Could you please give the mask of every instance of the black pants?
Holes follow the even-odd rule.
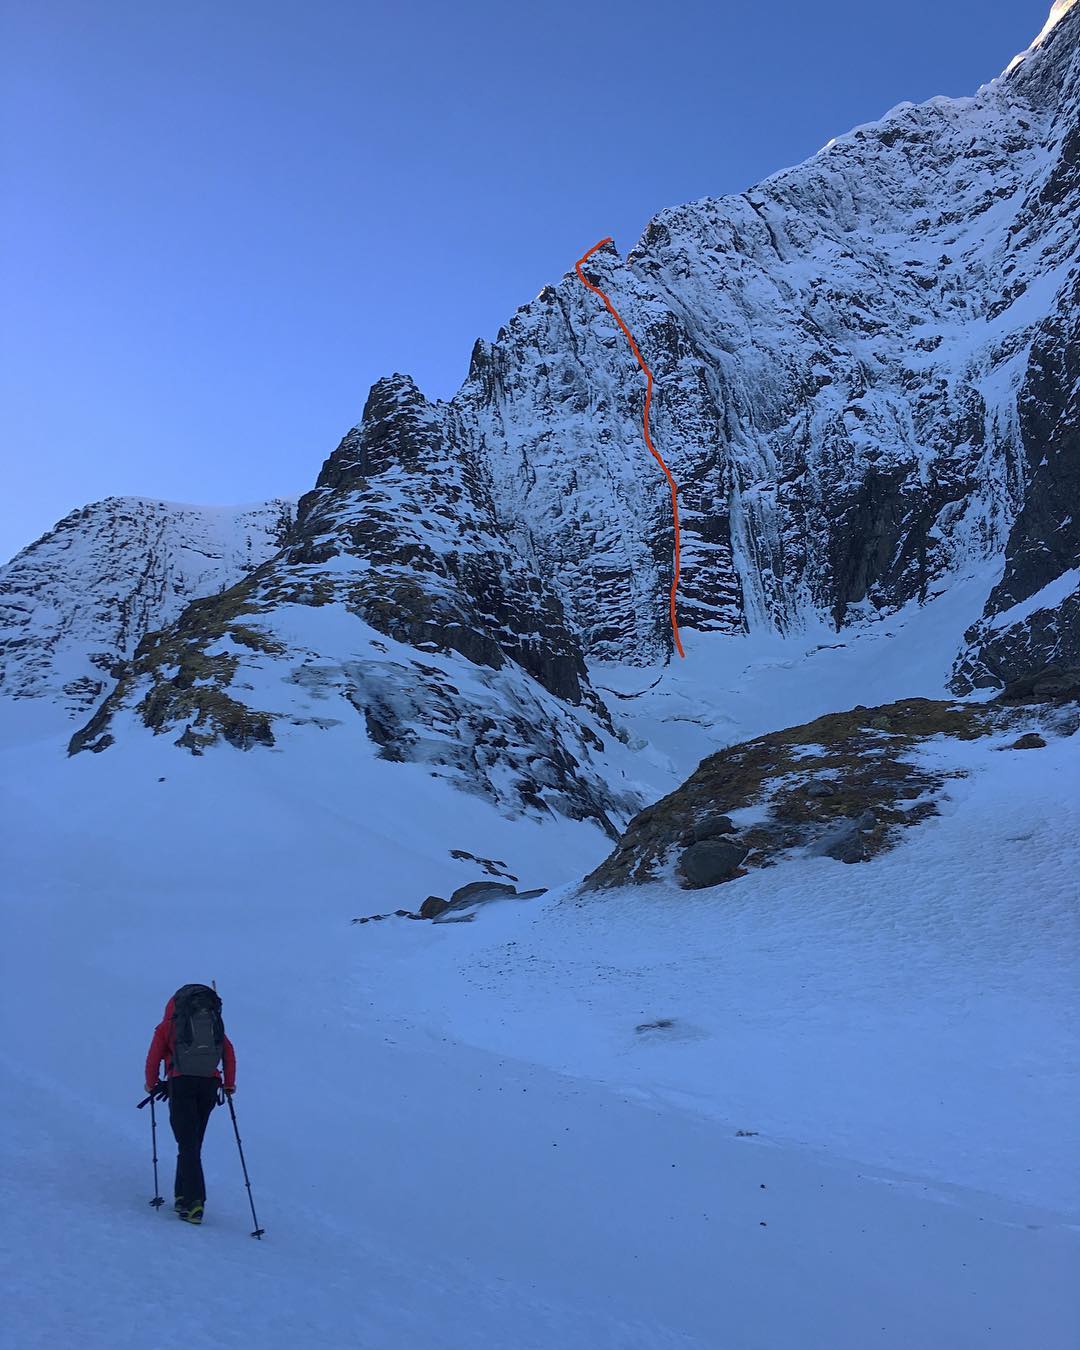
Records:
[[[169,1093],[169,1109],[170,1123],[178,1145],[178,1155],[174,1194],[177,1199],[182,1199],[189,1206],[205,1203],[205,1185],[201,1162],[201,1147],[210,1115],[216,1103],[219,1083],[216,1078],[181,1075],[170,1080]]]

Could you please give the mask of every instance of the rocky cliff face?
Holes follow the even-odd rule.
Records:
[[[1079,272],[1080,9],[1067,0],[1034,47],[972,98],[902,106],[746,193],[661,212],[626,259],[607,245],[586,266],[625,318],[655,376],[652,436],[678,481],[683,523],[679,618],[684,631],[798,630],[826,620],[838,628],[925,598],[955,577],[1002,563],[1004,571],[957,662],[957,689],[1003,682],[1025,669],[1072,658],[1076,644],[1076,301]],[[201,599],[139,646],[119,685],[72,747],[102,749],[130,715],[196,751],[222,737],[240,746],[277,743],[295,727],[331,728],[358,716],[383,757],[423,763],[511,809],[554,809],[610,822],[633,803],[613,773],[611,723],[587,676],[593,663],[651,664],[671,654],[666,598],[671,579],[673,530],[667,486],[641,440],[644,382],[626,339],[572,271],[515,314],[493,343],[477,343],[466,383],[451,402],[430,404],[405,376],[378,382],[357,425],[328,460],[279,552],[222,594]]]
[[[973,98],[906,105],[832,143],[813,159],[738,197],[706,200],[659,214],[624,263],[607,247],[589,265],[628,323],[656,376],[653,436],[679,482],[685,520],[680,615],[686,628],[731,630],[762,623],[790,631],[824,614],[838,625],[921,598],[954,573],[1001,554],[1026,503],[1044,490],[1035,474],[1051,422],[1068,414],[1069,295],[1080,272],[1080,208],[1076,188],[1077,123],[1080,118],[1080,11],[1063,5],[1041,44]],[[572,273],[518,313],[492,346],[479,345],[466,386],[454,400],[493,470],[501,516],[516,522],[557,586],[588,659],[650,660],[669,643],[662,600],[670,580],[672,536],[665,486],[640,441],[643,382],[625,340]],[[1060,523],[1060,504],[1046,504],[1035,528]]]
[[[965,647],[957,661],[954,689],[965,693],[975,687],[997,687],[1023,677],[1047,662],[1070,667],[1080,663],[1080,280],[1076,278],[1061,297],[1056,312],[1042,325],[1032,349],[1018,408],[1026,459],[1026,492],[1008,539],[1003,577],[990,594],[982,620],[965,634]],[[1080,181],[1080,160],[1077,156],[1074,188]]]
[[[148,631],[165,626],[179,616],[192,599],[229,587],[282,546],[295,509],[293,501],[277,500],[241,508],[199,508],[139,498],[109,498],[71,513],[0,570],[0,695],[12,698],[48,698],[74,716],[84,716],[112,688],[122,666]]]

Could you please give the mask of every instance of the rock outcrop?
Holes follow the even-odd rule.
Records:
[[[205,508],[127,497],[107,499],[73,512],[0,569],[0,696],[17,699],[42,698],[54,701],[72,716],[86,715],[111,688],[144,635],[173,622],[193,599],[226,590],[282,546],[295,510],[295,502],[283,499],[238,508]]]
[[[397,375],[374,386],[361,423],[327,460],[314,490],[302,498],[284,548],[231,589],[191,604],[174,623],[143,639],[113,692],[71,741],[71,752],[105,750],[113,743],[117,715],[126,712],[195,754],[222,740],[240,748],[271,746],[300,729],[328,732],[359,721],[383,759],[417,763],[510,809],[593,819],[611,835],[637,802],[632,792],[606,781],[599,762],[612,735],[605,707],[589,686],[579,644],[565,622],[558,596],[515,547],[493,504],[489,473],[460,431],[453,408],[428,403],[410,380]]]
[[[833,714],[732,747],[708,757],[680,788],[638,814],[629,824],[615,851],[585,881],[588,889],[603,889],[672,878],[685,889],[707,889],[798,855],[827,857],[842,863],[863,863],[894,846],[909,828],[937,814],[951,779],[964,775],[962,769],[942,767],[940,754],[928,757],[919,753],[924,744],[987,738],[1001,751],[1044,748],[1048,737],[1072,736],[1080,729],[1080,683],[1076,673],[1044,672],[1027,690],[984,704],[915,699]]]

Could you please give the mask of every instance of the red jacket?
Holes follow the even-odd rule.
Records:
[[[145,1072],[145,1083],[150,1087],[157,1081],[160,1063],[164,1060],[167,1078],[178,1076],[172,1062],[172,1050],[174,999],[170,998],[166,1006],[163,1021],[156,1027],[147,1056]],[[223,1044],[224,1087],[234,1090],[236,1081],[236,1062],[234,1048],[226,1035]],[[221,1072],[216,1072],[214,1076],[221,1080]]]

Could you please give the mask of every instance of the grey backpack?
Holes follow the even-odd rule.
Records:
[[[173,1072],[177,1074],[205,1077],[215,1076],[223,1054],[225,1033],[221,1015],[221,999],[213,989],[201,984],[188,984],[179,989],[173,998],[172,1053]]]

